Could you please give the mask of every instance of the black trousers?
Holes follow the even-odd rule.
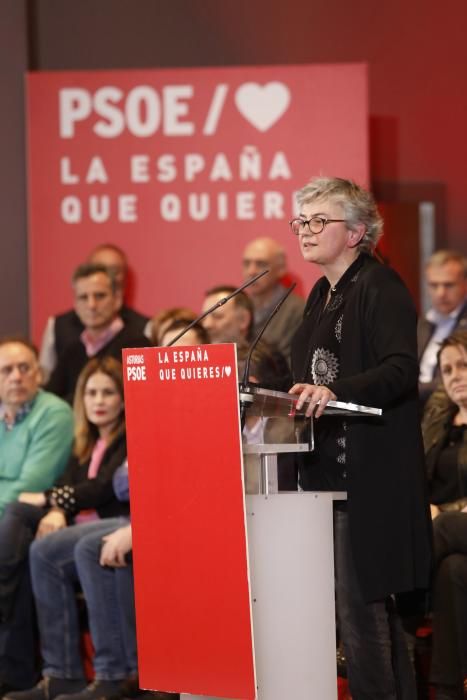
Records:
[[[34,538],[39,522],[45,513],[44,509],[26,504],[15,502],[7,506],[0,520],[0,681],[16,688],[29,688],[36,682],[38,673],[37,654],[37,635],[34,602],[29,571],[28,556],[29,547]]]
[[[433,582],[433,633],[432,660],[430,677],[431,683],[447,685],[462,685],[464,677],[467,673],[467,513],[457,512],[446,512],[438,515],[433,522],[435,568]]]
[[[336,601],[339,630],[347,661],[349,688],[353,700],[417,700],[417,693],[414,672],[409,656],[405,635],[395,607],[394,599],[390,596],[385,600],[366,603],[362,597],[351,553],[347,511],[335,509],[334,518],[335,566],[336,586]]]

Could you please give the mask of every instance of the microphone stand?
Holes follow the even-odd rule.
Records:
[[[170,347],[196,324],[202,320],[208,315],[218,308],[222,306],[239,293],[269,272],[268,268],[243,284],[233,292],[227,296],[221,299],[204,312],[195,318],[193,321],[168,343],[166,347]]]
[[[252,386],[249,380],[250,367],[252,354],[267,327],[274,316],[278,311],[287,298],[296,287],[296,283],[293,283],[286,291],[269,315],[250,347],[246,360],[242,380],[239,386],[240,393],[247,394],[252,394]],[[240,399],[240,410],[241,430],[243,431],[245,422],[247,409],[250,403],[248,400]]]

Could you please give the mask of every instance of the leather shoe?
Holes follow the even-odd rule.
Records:
[[[61,694],[75,692],[83,688],[86,684],[84,680],[70,680],[66,679],[45,677],[39,681],[37,685],[27,690],[14,691],[10,691],[3,696],[3,700],[53,700]]]

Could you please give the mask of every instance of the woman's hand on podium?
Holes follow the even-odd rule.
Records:
[[[337,400],[336,395],[329,389],[325,386],[316,385],[304,383],[296,383],[289,391],[290,394],[298,395],[296,409],[300,411],[307,399],[311,399],[306,409],[305,415],[309,417],[313,416],[318,419],[323,413],[328,402]]]

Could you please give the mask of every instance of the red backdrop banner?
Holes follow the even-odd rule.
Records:
[[[235,345],[221,345],[124,350],[125,397],[134,553],[139,675],[140,685],[145,688],[253,700],[256,695],[255,686],[239,417]]]
[[[249,239],[266,235],[279,239],[287,250],[292,274],[300,279],[306,292],[318,274],[303,263],[286,223],[294,211],[294,192],[312,176],[320,174],[350,177],[366,185],[368,181],[367,73],[365,65],[286,66],[122,71],[29,73],[27,80],[28,163],[32,333],[37,341],[48,315],[67,309],[72,303],[70,274],[97,243],[112,242],[123,247],[136,274],[132,302],[149,315],[168,305],[200,305],[204,289],[214,284],[239,283],[242,248]]]

